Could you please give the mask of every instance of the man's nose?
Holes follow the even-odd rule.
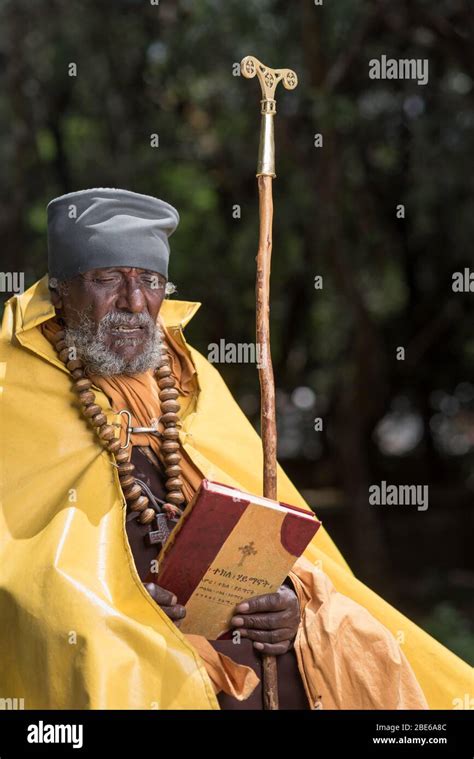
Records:
[[[116,307],[121,310],[125,310],[134,313],[138,313],[143,311],[146,305],[146,301],[142,291],[138,284],[132,280],[124,281],[116,302]]]

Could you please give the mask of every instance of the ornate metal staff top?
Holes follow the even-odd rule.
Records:
[[[291,90],[296,88],[298,81],[296,73],[290,69],[273,69],[263,64],[255,56],[245,56],[241,62],[241,72],[243,76],[250,79],[257,75],[261,86],[262,95],[261,104],[261,112],[262,116],[257,168],[257,177],[263,175],[276,177],[275,166],[274,126],[273,118],[276,113],[275,89],[281,80],[285,88]]]

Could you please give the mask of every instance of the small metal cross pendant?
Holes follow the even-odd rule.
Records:
[[[146,541],[149,546],[153,546],[159,543],[163,546],[167,539],[171,531],[168,526],[165,514],[160,513],[155,516],[155,518],[152,524],[152,528],[146,536]]]

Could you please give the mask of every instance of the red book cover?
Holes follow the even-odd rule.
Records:
[[[280,502],[254,495],[219,483],[203,480],[199,489],[167,541],[158,558],[157,584],[176,594],[179,603],[186,606],[186,616],[179,628],[182,632],[203,635],[209,640],[217,639],[229,629],[229,623],[236,605],[247,598],[275,591],[282,583],[298,557],[302,554],[321,525],[312,512]]]

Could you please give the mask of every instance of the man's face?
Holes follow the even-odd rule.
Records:
[[[158,338],[156,322],[165,293],[166,280],[161,274],[141,269],[120,267],[91,270],[70,280],[61,294],[52,293],[52,301],[58,312],[65,320],[69,344],[74,344],[92,372],[105,374],[134,373],[144,371],[157,361]]]

